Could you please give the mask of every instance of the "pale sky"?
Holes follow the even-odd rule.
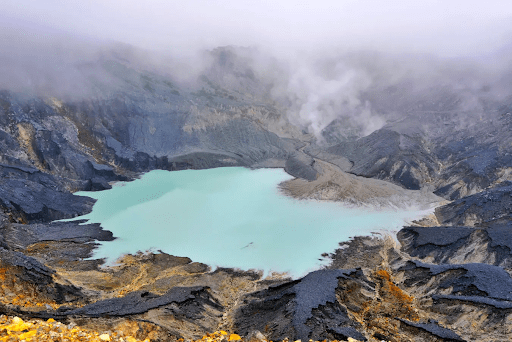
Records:
[[[391,52],[427,52],[445,56],[484,54],[512,40],[512,1],[434,0],[392,0],[382,1],[360,0],[315,1],[265,0],[258,1],[242,0],[148,0],[144,1],[118,0],[1,0],[0,5],[0,27],[17,29],[32,28],[46,32],[44,27],[87,36],[94,39],[115,40],[146,48],[170,51],[210,48],[222,45],[261,46],[276,52],[296,50],[309,50],[335,48],[356,49],[376,49]]]

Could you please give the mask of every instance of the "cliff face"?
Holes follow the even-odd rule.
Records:
[[[129,330],[129,334],[160,340],[195,338],[220,329],[238,332],[244,336],[265,336],[269,339],[355,339],[373,341],[495,341],[508,339],[512,297],[510,220],[512,119],[509,102],[489,103],[484,116],[470,116],[458,111],[453,97],[436,94],[437,107],[429,108],[426,97],[385,102],[374,90],[366,95],[382,112],[403,111],[401,115],[367,136],[333,134],[336,124],[326,128],[331,144],[326,146],[290,123],[282,106],[273,100],[269,87],[234,49],[227,48],[211,52],[212,65],[205,69],[193,86],[182,84],[178,79],[137,68],[120,59],[102,59],[88,67],[110,76],[108,85],[101,79],[91,79],[99,91],[92,97],[69,99],[30,95],[4,91],[0,92],[0,275],[2,280],[0,312],[27,318],[51,318],[102,330]],[[331,265],[295,281],[279,274],[262,280],[260,273],[223,269],[212,270],[183,256],[157,254],[126,256],[117,266],[103,267],[101,260],[89,259],[96,243],[115,238],[97,225],[79,225],[75,222],[49,223],[53,220],[78,216],[91,210],[93,199],[71,195],[77,190],[107,190],[110,182],[131,179],[151,169],[177,170],[210,168],[219,166],[281,167],[297,178],[282,188],[296,197],[364,203],[401,205],[454,201],[438,208],[428,227],[419,225],[401,229],[397,241],[387,237],[361,237],[345,243],[331,255]]]
[[[28,221],[48,221],[59,218],[70,218],[90,209],[90,200],[70,200],[69,193],[80,190],[101,190],[109,187],[108,182],[129,179],[142,172],[158,168],[172,170],[226,166],[249,166],[272,159],[282,165],[295,150],[295,142],[289,138],[300,133],[286,122],[273,106],[244,93],[224,90],[203,75],[193,89],[179,88],[169,79],[147,72],[131,69],[119,62],[108,60],[98,62],[94,66],[116,82],[98,96],[65,102],[52,97],[29,97],[5,91],[0,93],[0,151],[0,170],[4,184],[2,188],[2,205],[12,215]],[[99,84],[97,88],[101,90],[107,85]],[[246,83],[256,83],[249,78]],[[283,133],[279,137],[274,131]]]

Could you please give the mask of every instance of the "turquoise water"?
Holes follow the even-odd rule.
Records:
[[[322,253],[335,251],[339,241],[346,241],[352,236],[365,234],[382,229],[398,229],[408,220],[424,215],[426,211],[372,211],[368,209],[344,207],[338,203],[298,200],[280,194],[277,186],[280,182],[293,178],[280,169],[265,169],[253,170],[232,167],[203,170],[165,171],[157,170],[144,174],[139,180],[115,184],[111,190],[75,193],[98,199],[91,213],[74,219],[88,219],[90,223],[100,223],[103,228],[112,231],[117,240],[102,243],[93,257],[104,257],[111,261],[126,253],[151,250],[160,250],[173,255],[190,257],[193,261],[202,262],[213,266],[234,267],[245,269],[261,269],[267,271],[288,272],[295,276],[299,276],[320,266],[325,261],[318,261]]]

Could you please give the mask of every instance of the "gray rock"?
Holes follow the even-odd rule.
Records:
[[[486,226],[504,224],[512,222],[512,182],[506,181],[484,191],[457,200],[436,209],[435,213],[438,220],[442,225],[463,225]]]
[[[311,273],[301,279],[272,286],[265,290],[248,295],[236,315],[235,328],[244,335],[255,329],[265,331],[271,340],[280,340],[286,337],[305,340],[312,339],[319,340],[327,338],[343,338],[352,337],[364,341],[364,336],[359,332],[361,328],[358,323],[351,320],[345,307],[341,306],[336,299],[336,290],[339,278],[357,278],[368,287],[367,281],[359,270],[319,270]]]
[[[427,332],[433,335],[434,337],[442,339],[442,341],[450,342],[465,341],[465,340],[451,330],[439,326],[438,322],[431,320],[426,323],[418,323],[409,321],[402,319],[398,319],[403,323],[409,326],[414,327]]]

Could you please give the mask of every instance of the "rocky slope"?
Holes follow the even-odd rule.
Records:
[[[5,90],[0,93],[0,313],[27,319],[50,319],[98,331],[113,331],[150,340],[199,339],[206,333],[222,330],[238,333],[245,338],[276,340],[289,339],[392,341],[504,341],[510,337],[509,321],[512,313],[511,224],[512,117],[510,111],[512,100],[488,101],[481,111],[470,116],[457,106],[457,97],[449,92],[426,92],[421,98],[399,97],[400,92],[411,95],[399,85],[387,92],[376,88],[364,94],[373,106],[389,116],[386,125],[368,135],[336,134],[334,123],[323,132],[332,144],[326,145],[290,123],[281,104],[273,100],[271,90],[243,54],[229,47],[210,51],[211,62],[193,85],[135,66],[125,59],[109,56],[79,67],[98,93],[79,99],[17,93]],[[162,253],[125,256],[117,266],[104,267],[101,260],[90,259],[96,243],[116,238],[98,226],[50,221],[81,215],[91,210],[93,199],[71,195],[77,190],[107,190],[110,182],[132,179],[151,169],[173,170],[210,168],[224,166],[281,167],[297,178],[281,186],[296,197],[395,206],[453,201],[437,208],[434,217],[400,231],[395,239],[388,236],[359,237],[344,243],[330,256],[331,265],[295,280],[278,274],[263,279],[259,272],[209,268],[184,256],[173,256]],[[438,105],[429,108],[429,98]]]

